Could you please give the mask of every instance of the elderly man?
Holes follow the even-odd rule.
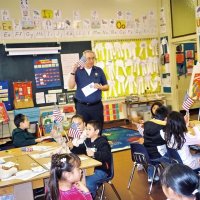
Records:
[[[98,120],[101,124],[103,128],[103,105],[101,100],[102,96],[102,91],[107,91],[109,88],[105,75],[102,69],[96,66],[94,66],[95,58],[95,54],[92,50],[87,50],[83,52],[83,58],[85,62],[83,69],[78,62],[72,66],[72,71],[71,71],[68,83],[69,88],[72,89],[77,85],[77,88],[74,101],[75,101],[76,113],[81,115],[83,116],[85,121],[87,122],[90,120]]]

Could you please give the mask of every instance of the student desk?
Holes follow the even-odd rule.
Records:
[[[44,178],[49,176],[49,172],[46,172],[42,174],[34,177],[28,180],[24,180],[16,179],[5,181],[0,181],[0,195],[7,194],[13,194],[17,197],[15,198],[20,200],[20,197],[16,194],[19,193],[18,188],[23,185],[25,190],[25,192],[27,188],[31,188],[31,190],[37,188],[42,187],[41,181],[38,180],[43,180]],[[39,164],[28,155],[18,155],[20,156],[16,156],[4,158],[6,162],[11,161],[19,164],[18,167],[19,171],[22,170],[29,170],[33,167],[41,166]],[[28,191],[27,196],[28,197],[29,197],[29,194],[33,192]],[[26,198],[28,199],[26,200],[30,199],[32,198]],[[23,194],[25,194],[24,191]],[[27,183],[29,184],[26,184]]]
[[[45,183],[44,183],[49,177],[49,171],[48,171],[41,174],[39,175],[27,180],[23,180],[15,179],[7,181],[0,181],[0,195],[13,194],[15,199],[18,200],[22,200],[24,199],[29,200],[33,200],[33,189],[44,187]],[[48,168],[43,164],[46,164],[51,161],[51,157],[43,158],[39,158],[35,159],[30,155],[36,153],[42,153],[39,151],[25,152],[21,151],[21,148],[18,148],[7,151],[1,151],[0,153],[0,157],[6,157],[4,158],[6,162],[11,161],[19,164],[19,170],[27,170],[32,168],[33,167],[42,166],[46,169]],[[87,175],[93,173],[95,165],[96,166],[100,166],[101,162],[98,161],[85,155],[81,155],[82,159],[81,164],[81,168],[86,170]],[[41,143],[35,146],[46,146],[59,147],[55,142],[51,142],[49,143]]]

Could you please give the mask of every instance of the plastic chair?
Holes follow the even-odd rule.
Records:
[[[149,190],[149,194],[151,193],[153,182],[156,172],[159,169],[157,168],[162,168],[162,167],[161,163],[153,161],[150,160],[148,153],[146,149],[143,145],[144,144],[134,143],[130,143],[131,151],[132,160],[134,163],[131,174],[129,180],[128,185],[128,189],[130,189],[130,186],[134,175],[135,169],[138,165],[142,165],[147,173],[147,170],[148,166],[152,166],[153,170],[153,176],[150,185]]]
[[[167,149],[168,155],[171,160],[172,163],[176,163],[183,164],[182,160],[179,154],[176,149],[171,148],[167,147]]]
[[[107,178],[101,180],[99,184],[98,191],[97,189],[97,194],[95,198],[95,199],[99,198],[98,199],[102,200],[104,195],[105,189],[105,183],[108,183],[110,185],[114,192],[117,197],[117,199],[121,200],[121,198],[115,187],[112,182],[112,180],[114,176],[114,164],[113,157],[112,155],[111,160],[110,173]],[[101,192],[100,189],[100,188],[102,188]],[[100,190],[100,194],[98,194],[99,192]]]

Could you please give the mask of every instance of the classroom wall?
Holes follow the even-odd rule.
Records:
[[[41,0],[29,0],[29,9],[31,12],[34,10],[50,9],[54,10],[59,9],[62,13],[62,17],[61,21],[65,19],[73,20],[73,11],[79,11],[81,20],[86,19],[91,19],[91,12],[96,10],[100,19],[105,19],[109,20],[117,18],[117,12],[121,10],[123,14],[128,11],[132,13],[133,18],[141,18],[140,20],[151,11],[154,11],[157,19],[159,0],[140,0],[139,2],[136,0],[122,0],[124,1],[116,0],[109,0],[105,2],[100,1],[96,0],[83,0],[79,1],[61,0],[57,1],[47,0],[39,1]],[[68,37],[64,36],[61,38],[45,38],[37,39],[33,38],[27,39],[5,39],[1,36],[1,42],[6,43],[35,42],[54,41],[89,40],[94,39],[111,38],[111,35],[103,35],[105,36],[99,35],[84,35],[77,37]],[[20,1],[16,0],[0,0],[0,9],[5,9],[9,10],[11,19],[19,20],[22,16],[21,12]],[[112,38],[129,38],[135,35],[120,35],[120,34],[116,36],[112,36]],[[135,37],[141,37],[140,35],[136,36]]]

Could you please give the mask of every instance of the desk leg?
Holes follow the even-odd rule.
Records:
[[[34,200],[32,185],[31,181],[26,183],[15,185],[14,186],[14,199],[17,200]]]
[[[82,176],[81,182],[85,185],[86,185],[86,170],[84,169],[82,169],[82,173],[83,171]]]

